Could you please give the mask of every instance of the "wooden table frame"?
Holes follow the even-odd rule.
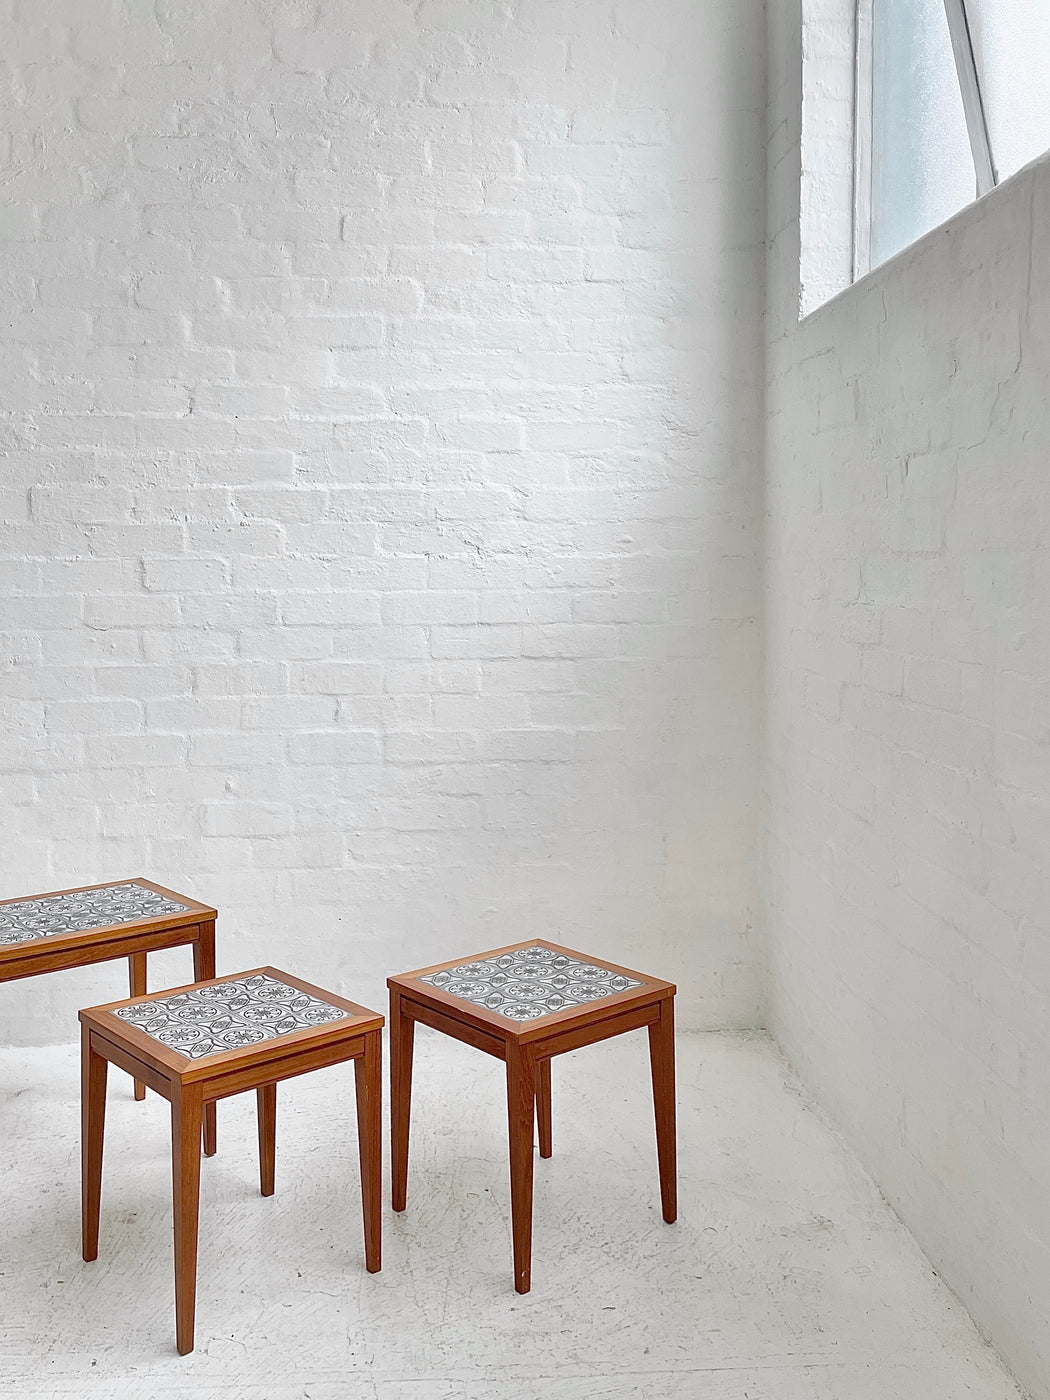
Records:
[[[129,964],[129,991],[132,998],[147,994],[147,953],[192,943],[194,979],[214,978],[216,969],[215,944],[216,909],[139,876],[123,879],[0,901],[1,906],[129,884],[140,885],[186,907],[182,912],[0,945],[0,983],[127,956]],[[216,1150],[216,1119],[214,1103],[209,1105],[205,1122],[204,1153],[212,1156]],[[145,1084],[135,1081],[135,1100],[145,1099]]]
[[[269,966],[79,1011],[82,1028],[82,1244],[84,1261],[97,1259],[98,1247],[107,1070],[111,1061],[171,1102],[176,1335],[179,1354],[193,1351],[200,1182],[200,1150],[203,1114],[218,1099],[256,1088],[258,1105],[261,1195],[273,1195],[275,1170],[276,1087],[281,1080],[354,1059],[366,1264],[369,1273],[381,1268],[382,1015]],[[117,1009],[251,976],[263,973],[346,1011],[350,1019],[326,1023],[193,1060],[111,1013]]]
[[[674,1061],[674,984],[535,938],[388,978],[390,1003],[391,1149],[393,1210],[406,1208],[414,1026],[418,1021],[506,1062],[515,1289],[526,1294],[531,1285],[534,1120],[538,1117],[540,1156],[551,1157],[551,1057],[642,1027],[648,1028],[663,1220],[673,1224],[677,1215],[675,1074]],[[419,980],[426,975],[537,945],[574,959],[619,973],[642,984],[597,1000],[519,1023]]]

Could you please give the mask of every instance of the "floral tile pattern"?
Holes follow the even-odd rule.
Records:
[[[134,881],[99,888],[28,899],[0,906],[0,946],[74,932],[84,932],[99,928],[181,913],[188,908]]]
[[[352,1014],[265,974],[259,973],[113,1010],[114,1015],[135,1026],[164,1045],[194,1060],[344,1018]]]
[[[527,1021],[575,1006],[589,1003],[643,984],[639,981],[599,965],[583,962],[539,945],[533,945],[485,960],[469,962],[421,977],[420,981],[517,1022]]]

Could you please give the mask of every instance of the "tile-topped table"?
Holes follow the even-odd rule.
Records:
[[[124,957],[128,957],[131,996],[145,995],[147,984],[147,953],[192,943],[194,978],[201,979],[215,976],[215,908],[141,878],[0,901],[0,982]],[[210,1156],[215,1150],[215,1110],[211,1104],[205,1130],[205,1152]],[[144,1098],[144,1087],[136,1082],[135,1098]]]
[[[515,1286],[520,1294],[531,1287],[531,1260],[534,1122],[538,1117],[540,1157],[551,1157],[551,1057],[643,1026],[648,1027],[663,1219],[672,1224],[677,1213],[673,1008],[675,985],[543,940],[532,940],[390,978],[391,1116],[393,1207],[398,1212],[406,1207],[414,1023],[419,1021],[506,1062]]]
[[[82,1208],[83,1256],[88,1262],[97,1258],[107,1066],[112,1061],[171,1101],[177,1347],[181,1355],[193,1350],[200,1177],[200,1143],[203,1112],[218,1099],[255,1088],[258,1102],[261,1191],[265,1197],[274,1192],[276,1086],[279,1081],[346,1060],[354,1059],[366,1261],[369,1273],[380,1269],[381,1211],[381,1015],[269,966],[140,998],[82,1010]]]

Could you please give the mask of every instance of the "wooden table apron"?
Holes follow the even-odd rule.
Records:
[[[527,1050],[531,1059],[540,1060],[573,1050],[634,1029],[642,1028],[660,1020],[660,1001],[673,998],[673,993],[656,992],[645,1005],[618,1011],[615,1006],[590,1005],[583,1013],[576,1007],[569,1013],[557,1013],[574,1016],[572,1022],[561,1029],[549,1024],[555,1017],[544,1018],[548,1024],[519,1031],[517,1027],[503,1035],[491,1029],[491,1024],[458,1007],[439,1011],[431,1004],[418,1000],[403,986],[397,986],[401,1014],[460,1040],[501,1060],[506,1060],[508,1041],[514,1041]],[[623,995],[639,996],[636,990]]]

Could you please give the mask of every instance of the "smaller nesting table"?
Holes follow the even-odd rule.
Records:
[[[677,1215],[673,984],[542,940],[531,940],[389,978],[391,1055],[391,1117],[393,1208],[398,1212],[406,1208],[414,1023],[421,1022],[506,1062],[515,1289],[526,1294],[531,1285],[534,1121],[538,1115],[540,1156],[551,1157],[551,1057],[642,1027],[648,1027],[663,1219],[672,1224]]]
[[[128,956],[131,996],[144,995],[147,989],[147,952],[193,944],[193,973],[196,980],[215,976],[215,909],[140,877],[126,881],[81,887],[0,902],[0,982]],[[204,1139],[205,1155],[213,1155],[216,1145],[215,1108],[211,1104],[206,1115]],[[135,1098],[142,1100],[146,1094],[143,1084],[135,1082]]]
[[[199,1204],[201,1131],[204,1110],[217,1099],[256,1088],[258,1102],[261,1194],[274,1194],[276,1086],[279,1081],[340,1062],[354,1059],[367,1271],[378,1272],[381,1262],[381,1032],[385,1019],[379,1014],[269,966],[78,1012],[82,1026],[82,1211],[83,1259],[97,1259],[107,1068],[113,1062],[171,1102],[176,1330],[178,1352],[193,1351]]]

